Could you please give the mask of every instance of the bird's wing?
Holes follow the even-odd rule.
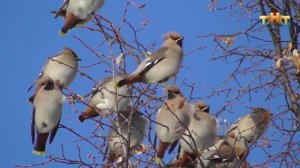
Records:
[[[90,101],[91,99],[99,90],[101,86],[102,88],[102,85],[96,84],[93,88],[89,94],[90,94],[89,99]]]
[[[54,138],[59,127],[61,116],[62,115],[60,115],[60,117],[57,124],[53,129],[51,132],[49,142],[51,144]],[[61,112],[62,109],[60,109],[60,113],[61,114]]]
[[[220,149],[214,148],[216,149],[208,148],[207,151],[206,149],[202,155],[202,158],[206,160],[211,160],[220,161],[224,161],[224,158],[222,158],[221,159],[220,154],[218,150]]]
[[[227,132],[227,135],[235,129],[237,128],[238,124],[243,118],[239,118],[235,123],[231,125]],[[246,117],[246,116],[245,115],[245,117]]]
[[[106,159],[108,152],[108,150],[109,148],[107,144],[104,154],[105,158],[104,156],[102,161],[104,162]]]
[[[173,151],[177,145],[179,141],[179,139],[175,141],[174,141],[171,145],[168,151],[169,154],[173,152]]]
[[[177,159],[178,161],[180,156],[181,150],[181,145],[179,144],[177,151],[176,161]]]
[[[54,16],[55,19],[59,16],[65,17],[66,16],[66,12],[69,1],[70,0],[65,0],[62,5],[58,10],[59,11],[51,11],[51,13],[55,14],[55,18]]]
[[[150,55],[148,58],[141,62],[141,64],[140,64],[135,72],[133,72],[133,75],[142,75],[148,71],[154,66],[164,59],[165,59],[164,54],[167,50],[167,48],[165,47],[160,48],[158,51],[157,51]]]
[[[32,144],[34,144],[35,138],[35,107],[33,107],[32,116],[31,126],[31,130]]]
[[[111,77],[106,77],[108,78],[105,78],[98,83],[94,85],[93,89],[91,90],[89,100],[98,92],[100,91],[100,90],[104,85],[112,80]]]
[[[44,64],[39,74],[38,75],[38,76],[34,82],[32,84],[27,90],[27,92],[30,91],[35,84],[39,79],[43,78],[45,69],[47,65],[50,61],[50,60],[55,58],[55,57],[59,56],[59,53],[57,54],[50,59],[47,59],[47,60]]]
[[[33,94],[33,95],[28,98],[28,102],[31,104],[33,104],[34,99],[36,95],[36,93]]]

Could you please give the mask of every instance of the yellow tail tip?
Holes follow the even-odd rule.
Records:
[[[61,31],[60,30],[59,34],[61,37],[65,37],[66,35],[66,33],[65,33]]]
[[[45,151],[39,151],[33,150],[32,153],[36,155],[41,156],[45,155]]]
[[[161,163],[162,162],[162,158],[156,157],[155,158],[155,162],[157,163]]]

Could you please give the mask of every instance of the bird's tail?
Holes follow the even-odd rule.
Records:
[[[137,82],[141,82],[142,80],[142,76],[140,75],[130,75],[128,76],[124,79],[121,80],[116,83],[116,87],[118,88],[123,86],[126,85],[132,84]]]
[[[78,117],[79,121],[82,122],[86,119],[94,118],[95,117],[99,116],[99,112],[98,114],[95,109],[89,106],[88,106],[86,110]]]
[[[185,167],[189,164],[194,160],[196,159],[196,155],[193,153],[184,152],[182,158],[181,160],[180,158],[181,162],[180,160],[181,165],[179,166],[184,167]]]
[[[62,37],[63,36],[67,33],[68,30],[73,28],[74,27],[80,22],[76,17],[74,14],[68,13],[67,13],[65,18],[65,22],[59,33]]]
[[[182,157],[178,160],[174,161],[166,166],[167,167],[188,167],[188,165],[192,164],[192,162],[195,158],[196,160],[196,155],[194,154],[188,153],[184,151]]]
[[[37,133],[37,139],[33,150],[33,154],[38,155],[44,155],[45,153],[45,149],[47,140],[49,133]]]
[[[168,142],[162,142],[160,139],[160,142],[159,147],[157,151],[157,155],[155,159],[155,161],[159,163],[160,162],[161,162],[164,156],[164,154],[167,149],[170,145],[170,143]]]

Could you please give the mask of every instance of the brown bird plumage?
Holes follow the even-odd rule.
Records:
[[[168,96],[167,100],[159,110],[158,110],[156,118],[156,134],[160,140],[159,147],[157,150],[157,154],[156,161],[159,162],[163,159],[164,154],[166,150],[171,144],[176,143],[183,134],[188,126],[190,120],[190,116],[193,112],[194,109],[193,106],[186,102],[184,97],[180,91],[176,86],[167,86],[166,88]]]
[[[45,152],[46,142],[50,133],[49,143],[52,143],[58,128],[62,111],[63,101],[64,101],[64,97],[58,86],[53,81],[49,80],[43,85],[40,88],[33,99],[33,106],[32,123],[31,127],[32,143],[36,142],[35,143],[33,153],[39,155],[43,155]],[[37,135],[36,140],[35,137],[36,133]]]
[[[60,35],[64,36],[67,32],[67,31],[73,28],[78,24],[82,24],[90,20],[95,12],[101,8],[104,3],[105,0],[66,0],[63,4],[58,11],[53,11],[51,12],[55,14],[55,17],[60,16],[64,17],[65,21],[63,27],[61,28]]]
[[[218,167],[234,168],[240,165],[241,168],[245,168],[247,164],[245,160],[248,154],[247,143],[242,139],[238,140],[231,137],[220,137],[216,140],[215,144],[204,151],[203,154],[200,159],[201,159],[205,167]],[[200,167],[200,163],[198,163],[198,167]]]
[[[170,77],[176,74],[180,69],[183,58],[183,52],[182,45],[183,37],[179,33],[175,32],[168,32],[164,37],[165,41],[159,50],[153,53],[147,58],[141,62],[135,71],[123,80],[119,81],[117,84],[118,88],[126,84],[132,84],[137,82],[152,83],[159,83],[167,81]]]
[[[255,141],[260,138],[267,129],[270,121],[271,119],[271,114],[268,110],[258,107],[251,110],[253,111],[240,119],[234,124],[231,126],[227,132],[227,136],[239,139],[240,138],[245,138],[248,142],[252,142]]]
[[[122,75],[120,75],[115,77],[115,80],[113,77],[109,77],[104,79],[100,82],[97,84],[95,88],[93,88],[89,101],[89,105],[86,109],[78,118],[82,123],[84,120],[102,115],[106,116],[114,112],[116,107],[119,111],[124,109],[125,108],[129,105],[130,97],[132,89],[131,87],[125,86],[119,88],[115,88],[115,82],[114,80],[118,81],[122,80],[126,76]]]

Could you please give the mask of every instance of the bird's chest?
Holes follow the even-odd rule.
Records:
[[[75,76],[76,72],[75,70],[67,65],[62,64],[57,62],[51,61],[46,67],[44,71],[44,75],[49,76],[51,79],[60,81],[62,84],[69,85]]]

